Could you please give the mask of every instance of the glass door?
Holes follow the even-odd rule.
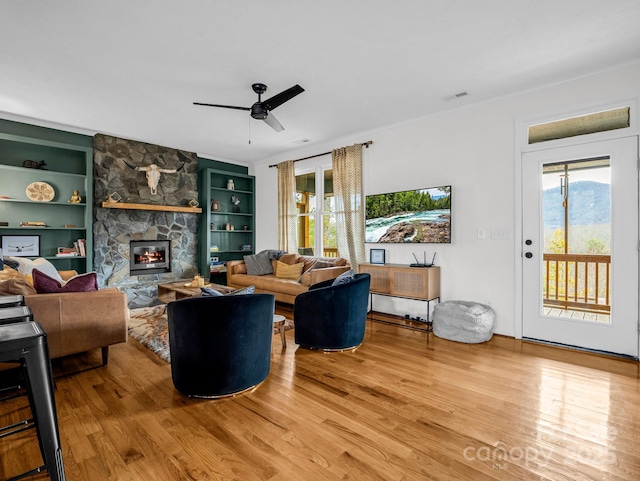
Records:
[[[637,138],[628,138],[523,154],[522,162],[523,206],[523,337],[638,357],[638,205]]]

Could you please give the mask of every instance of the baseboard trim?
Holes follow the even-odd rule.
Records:
[[[532,338],[523,337],[522,340],[523,341],[555,347],[571,350],[589,353],[609,357],[613,357],[621,359],[637,361],[640,359],[638,357],[606,351],[599,350],[570,345],[556,342],[548,341]]]

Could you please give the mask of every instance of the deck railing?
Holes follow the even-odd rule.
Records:
[[[339,257],[338,250],[337,248],[332,248],[326,247],[324,248],[323,249],[323,256],[326,257],[336,258]],[[299,248],[298,253],[306,255],[313,255],[313,248]]]
[[[543,302],[544,306],[598,313],[610,313],[610,267],[611,255],[565,254],[556,254],[544,253],[543,258],[544,267]]]

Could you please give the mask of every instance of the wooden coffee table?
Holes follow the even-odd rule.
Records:
[[[161,302],[166,304],[173,301],[186,298],[199,296],[201,292],[200,287],[189,287],[185,284],[190,284],[191,280],[189,279],[168,283],[158,284],[158,300]],[[225,294],[234,290],[234,289],[223,285],[211,283],[205,286]]]

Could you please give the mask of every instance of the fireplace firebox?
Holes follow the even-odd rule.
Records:
[[[130,241],[130,275],[134,276],[152,274],[171,272],[170,241],[166,240],[141,240],[137,241]]]

